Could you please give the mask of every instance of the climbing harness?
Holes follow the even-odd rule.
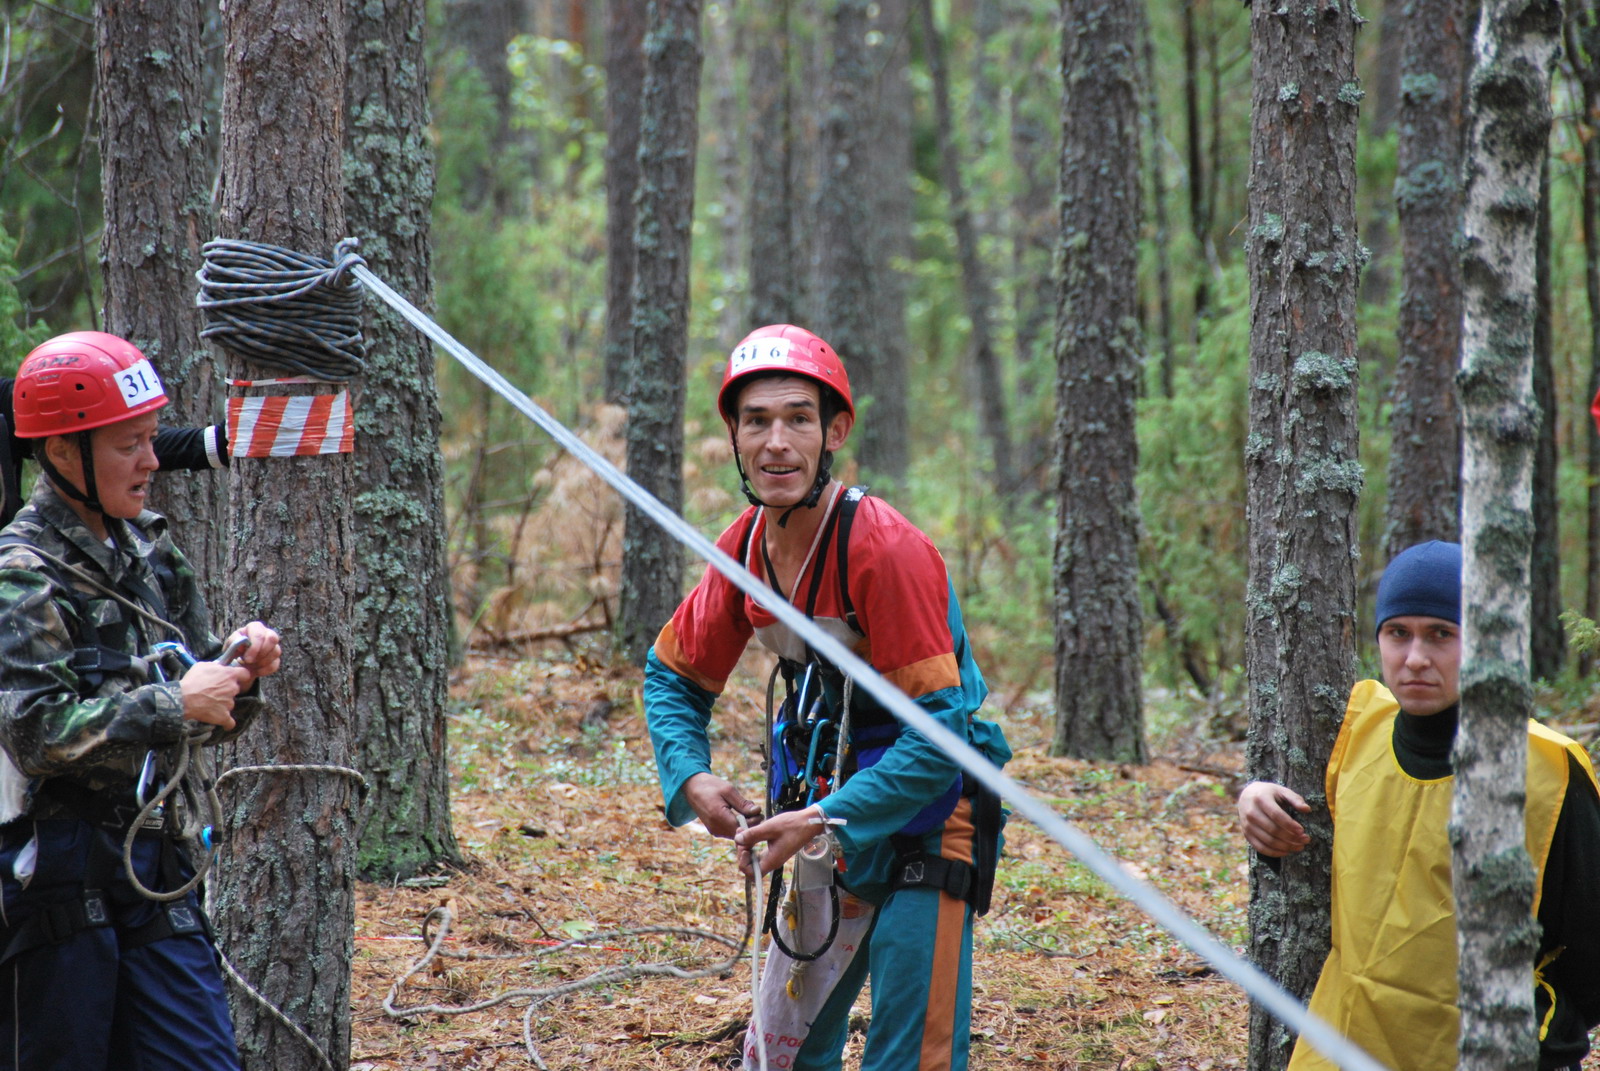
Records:
[[[131,794],[119,802],[59,775],[40,782],[37,789],[89,825],[122,836],[121,867],[136,894],[161,906],[150,922],[118,935],[121,948],[132,949],[177,935],[212,932],[203,906],[197,911],[185,902],[190,893],[201,888],[214,863],[221,842],[216,832],[223,811],[217,791],[228,779],[246,774],[328,774],[352,779],[363,796],[368,785],[355,769],[329,764],[290,764],[235,767],[217,776],[209,743],[216,727],[187,721],[184,739],[164,750],[171,769],[157,788],[164,753],[154,748],[147,752]],[[137,619],[179,638],[182,630],[168,620],[161,590],[171,584],[172,574],[161,561],[149,562],[158,579],[155,587],[129,575],[117,581],[137,598],[133,600],[100,578],[16,535],[0,537],[0,549],[22,545],[48,565],[54,591],[71,603],[76,622],[91,621],[89,597],[67,579],[76,579],[118,604],[120,619],[98,628],[92,641],[74,648],[70,666],[90,690],[98,689],[107,674],[124,674],[138,683],[179,679],[198,660],[179,640],[156,641],[144,657],[126,655]],[[119,859],[96,842],[90,849],[82,899],[43,906],[29,921],[6,935],[0,963],[40,946],[65,941],[83,930],[113,924],[105,893]],[[327,1071],[335,1071],[332,1061],[310,1035],[241,976],[219,947],[217,954],[223,974],[307,1046]],[[159,869],[164,890],[150,889],[139,877],[133,855],[140,837],[160,837]],[[229,665],[247,649],[249,640],[243,633],[233,636],[214,661]],[[188,857],[193,873],[184,880],[178,845],[198,847]],[[170,806],[180,794],[183,807]]]
[[[339,278],[348,273],[607,483],[669,538],[693,551],[808,644],[824,660],[897,721],[913,729],[954,761],[963,771],[1072,854],[1092,872],[1244,990],[1266,1010],[1347,1071],[1382,1071],[1378,1064],[1321,1019],[1308,1013],[1302,1004],[1258,968],[1236,954],[1146,882],[1132,874],[1093,841],[999,769],[966,740],[940,724],[845,645],[812,622],[804,614],[624,473],[370,270],[348,242],[340,244]],[[288,258],[296,254],[274,249]]]

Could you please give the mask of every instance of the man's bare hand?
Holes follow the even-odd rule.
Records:
[[[815,807],[799,811],[785,811],[736,834],[734,839],[739,848],[738,859],[740,871],[747,876],[751,876],[750,853],[754,845],[765,842],[768,846],[761,855],[761,872],[766,875],[780,867],[826,828]]]
[[[1257,781],[1249,784],[1241,792],[1238,802],[1241,829],[1248,843],[1264,856],[1279,858],[1300,852],[1309,844],[1310,838],[1303,826],[1287,812],[1285,805],[1304,813],[1312,810],[1302,797],[1282,785],[1266,781]]]
[[[738,817],[742,815],[749,819],[759,821],[762,811],[760,805],[747,799],[730,783],[709,773],[701,772],[692,776],[684,785],[685,798],[705,826],[715,837],[732,838],[739,829]]]
[[[185,718],[230,730],[236,725],[231,713],[235,697],[250,684],[252,678],[249,671],[239,666],[223,666],[214,662],[197,662],[186,671],[179,684]]]
[[[229,637],[229,641],[241,635],[250,641],[236,663],[249,672],[252,680],[277,673],[281,664],[280,634],[258,621],[251,621],[237,630]]]

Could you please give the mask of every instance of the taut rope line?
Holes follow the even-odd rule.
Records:
[[[942,726],[847,647],[822,629],[562,424],[371,271],[345,241],[340,246],[339,274],[347,272],[555,440],[679,543],[693,551],[862,688],[905,725],[923,735],[961,767],[1081,861],[1088,868],[1345,1071],[1384,1071],[1381,1065],[1307,1009],[1259,968],[1236,954],[1153,887],[1129,873],[1114,857],[1000,770],[966,742]]]

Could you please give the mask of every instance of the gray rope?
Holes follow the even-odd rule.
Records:
[[[359,240],[347,238],[336,247],[334,262],[265,244],[231,239],[215,239],[203,245],[204,264],[197,274],[200,286],[197,304],[207,319],[201,335],[259,365],[339,383],[366,373],[362,335],[362,299],[359,286],[348,278],[352,267],[365,263],[355,251]]]
[[[384,1012],[392,1018],[410,1018],[421,1014],[456,1015],[488,1009],[513,1000],[527,999],[529,1003],[523,1013],[523,1040],[529,1060],[538,1068],[547,1069],[532,1033],[532,1016],[540,1006],[575,992],[642,977],[669,977],[685,980],[728,975],[740,961],[755,924],[747,882],[746,899],[747,922],[743,937],[737,941],[714,932],[676,927],[644,927],[592,933],[528,953],[481,953],[445,951],[443,947],[455,915],[449,903],[432,909],[423,919],[424,939],[429,923],[437,919],[440,927],[430,940],[428,949],[391,986],[383,1002]],[[733,951],[729,958],[701,968],[683,968],[671,963],[618,965],[602,968],[582,978],[545,987],[507,989],[473,1003],[458,1005],[432,1003],[400,1007],[395,1003],[403,986],[437,958],[485,961],[540,958],[571,948],[601,941],[659,934],[679,936],[721,944]]]
[[[331,1059],[310,1034],[292,1020],[246,980],[219,949],[217,955],[226,976],[272,1018],[291,1032],[313,1053],[320,1065],[328,1071],[337,1071]]]

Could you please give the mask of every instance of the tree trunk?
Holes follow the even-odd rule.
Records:
[[[1455,375],[1460,347],[1462,286],[1459,252],[1463,99],[1471,43],[1465,0],[1416,0],[1405,24],[1402,91],[1399,113],[1395,194],[1403,260],[1395,377],[1391,397],[1391,440],[1385,524],[1385,561],[1414,544],[1433,539],[1455,541],[1458,530],[1460,437]]]
[[[1374,144],[1386,139],[1398,115],[1406,22],[1419,17],[1408,0],[1381,0],[1378,47],[1367,111],[1370,115],[1369,135]],[[1370,251],[1369,264],[1361,278],[1358,295],[1361,306],[1385,304],[1393,284],[1388,259],[1393,247],[1392,225],[1395,207],[1384,197],[1375,197],[1371,214],[1362,230],[1362,239]]]
[[[1059,235],[1059,102],[1040,99],[1045,95],[1013,92],[1008,95],[1010,156],[1018,187],[1012,203],[1011,272],[1019,282],[1014,291],[1015,352],[1017,412],[1026,418],[1017,428],[1015,465],[1020,485],[1037,494],[1044,494],[1053,462],[1051,423],[1054,392],[1053,325],[1058,283],[1053,265],[1054,247]],[[1007,5],[1008,29],[1012,42],[1013,77],[1044,84],[1044,73],[1059,63],[1059,49],[1053,43],[1035,52],[1023,27],[1038,16],[1026,1]],[[1026,406],[1025,398],[1050,399],[1050,405]]]
[[[644,43],[646,66],[641,108],[640,181],[635,242],[638,258],[632,303],[634,333],[628,391],[627,468],[630,476],[675,512],[681,509],[686,348],[687,344],[691,230],[697,138],[697,107],[702,58],[700,42],[700,0],[651,0]],[[631,504],[626,509],[620,606],[622,648],[635,663],[642,664],[657,634],[682,598],[683,557],[680,548],[662,535],[653,522]]]
[[[633,343],[632,296],[636,264],[635,235],[635,199],[639,185],[640,98],[644,79],[644,9],[636,0],[606,0],[606,143],[604,159],[607,212],[606,237],[606,310],[604,344],[604,398],[608,403],[620,404],[625,401],[627,372]]]
[[[1600,17],[1593,0],[1573,0],[1565,27],[1567,60],[1582,93],[1582,108],[1577,120],[1577,142],[1582,146],[1583,164],[1580,215],[1584,246],[1585,289],[1589,316],[1589,378],[1586,398],[1600,397],[1600,129],[1596,129],[1600,113]],[[1584,616],[1600,621],[1600,426],[1594,420],[1583,420],[1587,475]],[[1595,666],[1595,653],[1586,649],[1579,656],[1579,676],[1588,677]]]
[[[407,877],[426,867],[459,859],[451,822],[446,722],[451,620],[445,538],[440,422],[432,345],[419,331],[373,301],[366,330],[370,377],[363,392],[357,427],[362,449],[357,458],[354,501],[357,658],[354,683],[360,762],[370,787],[360,816],[358,870],[373,881]],[[424,0],[347,0],[349,61],[344,208],[350,234],[360,238],[370,269],[422,309],[433,307],[430,221],[434,175],[423,42]]]
[[[993,288],[981,261],[976,231],[969,208],[951,114],[949,81],[946,69],[944,44],[933,17],[932,0],[917,0],[925,43],[925,52],[931,76],[936,122],[936,153],[956,240],[963,297],[971,332],[968,344],[971,371],[969,378],[983,436],[988,441],[995,484],[1006,497],[1016,490],[1007,416],[1005,379],[993,342],[988,310],[994,305]],[[1137,70],[1126,75],[1137,86]],[[1137,131],[1133,131],[1131,144],[1137,146]]]
[[[1534,872],[1525,849],[1524,816],[1527,722],[1534,710],[1529,668],[1529,559],[1533,535],[1531,500],[1533,456],[1540,418],[1532,386],[1538,192],[1551,119],[1548,82],[1560,30],[1560,5],[1552,0],[1484,0],[1469,93],[1470,127],[1465,169],[1463,354],[1459,385],[1464,423],[1463,481],[1463,648],[1461,724],[1454,755],[1455,779],[1451,826],[1458,940],[1461,1023],[1459,1067],[1467,1071],[1532,1069],[1538,1058],[1529,970],[1537,949],[1538,927],[1531,924]]]
[[[257,617],[279,629],[285,639],[282,673],[264,686],[275,708],[229,749],[238,763],[353,763],[356,737],[352,681],[353,552],[356,545],[351,505],[356,489],[352,454],[274,459],[235,458],[230,473],[232,520],[227,569],[233,623]],[[356,789],[349,780],[322,772],[242,777],[229,786],[224,802],[230,820],[216,892],[220,941],[242,974],[314,1038],[336,1067],[348,1063],[350,1048],[350,967],[353,945]],[[328,256],[344,233],[341,172],[346,81],[345,22],[341,0],[228,4],[225,15],[225,66],[219,226],[223,234]],[[320,1066],[302,1042],[252,1001],[237,1001],[234,1018],[247,1071],[289,1071]],[[229,354],[230,376],[262,379],[264,372]],[[305,395],[321,387],[268,388]]]
[[[1553,327],[1552,316],[1550,165],[1547,153],[1541,169],[1536,244],[1535,323],[1531,378],[1535,403],[1542,417],[1534,455],[1532,485],[1533,543],[1530,560],[1530,665],[1533,679],[1554,680],[1562,670],[1566,656],[1565,636],[1560,619],[1562,608],[1560,585],[1560,533],[1558,499],[1557,404],[1553,355]]]
[[[1312,844],[1273,871],[1257,859],[1251,869],[1251,952],[1257,964],[1301,1000],[1308,998],[1328,950],[1332,831],[1325,804],[1324,773],[1354,675],[1356,510],[1362,479],[1358,450],[1355,298],[1359,263],[1354,214],[1356,112],[1360,96],[1354,69],[1355,6],[1350,0],[1329,0],[1311,7],[1252,5],[1253,100],[1248,251],[1251,292],[1249,434],[1246,450],[1248,539],[1246,658],[1250,700],[1248,776],[1288,785],[1314,806],[1305,821]],[[1250,1066],[1257,1071],[1284,1067],[1293,1037],[1256,1005],[1251,1013]]]
[[[795,236],[791,107],[792,103],[790,64],[790,0],[770,0],[750,9],[752,50],[749,81],[751,167],[748,210],[750,238],[748,323],[752,326],[794,322],[798,317],[802,264]]]
[[[204,12],[186,0],[100,0],[97,15],[102,177],[105,228],[101,244],[106,330],[134,343],[157,366],[172,401],[161,416],[164,426],[208,426],[219,417],[220,382],[210,349],[201,341],[202,316],[195,302],[195,274],[201,263],[200,245],[216,230],[209,196],[213,170],[204,132],[208,100],[203,61]],[[195,567],[210,606],[220,607],[226,498],[221,477],[211,472],[155,480],[149,506],[170,518],[174,538]]]
[[[914,167],[913,130],[914,106],[910,70],[910,0],[879,0],[869,31],[869,69],[875,73],[868,113],[872,131],[865,145],[865,167],[871,195],[870,218],[874,231],[871,251],[874,261],[875,339],[871,361],[876,404],[858,430],[857,455],[880,475],[894,481],[903,480],[910,466],[911,432],[908,411],[909,341],[906,320],[908,281],[902,264],[912,259],[914,214],[911,175]]]
[[[703,66],[710,81],[710,116],[716,135],[708,147],[713,171],[716,268],[711,293],[721,300],[714,327],[714,336],[729,348],[749,330],[743,305],[746,232],[744,191],[749,187],[742,152],[748,140],[747,119],[739,67],[746,38],[741,25],[745,12],[735,12],[729,4],[707,13],[705,32],[707,61]]]
[[[1138,576],[1139,516],[1134,481],[1138,460],[1135,406],[1142,368],[1142,342],[1138,326],[1138,238],[1141,224],[1139,138],[1143,0],[1063,0],[1062,113],[1060,284],[1057,318],[1057,530],[1055,546],[1055,634],[1057,715],[1051,754],[1139,763],[1146,761],[1142,704],[1142,631]]]
[[[1199,85],[1199,54],[1196,0],[1184,0],[1182,11],[1184,70],[1184,96],[1186,143],[1188,166],[1187,186],[1190,228],[1195,241],[1195,263],[1193,323],[1197,324],[1208,313],[1210,304],[1209,275],[1203,264],[1209,240],[1209,211],[1206,195],[1207,166],[1201,114],[1202,101]]]
[[[1145,87],[1145,122],[1149,131],[1147,142],[1150,189],[1155,228],[1154,241],[1157,264],[1157,336],[1160,341],[1159,385],[1162,397],[1171,399],[1174,392],[1175,353],[1170,256],[1170,226],[1168,214],[1161,117],[1153,36],[1148,20],[1142,20],[1142,41]]]
[[[818,156],[821,168],[815,213],[816,271],[816,332],[833,346],[848,370],[857,404],[870,399],[871,411],[857,427],[855,455],[864,468],[880,472],[873,439],[866,434],[881,404],[895,405],[887,396],[894,384],[883,382],[877,362],[879,333],[876,315],[881,306],[876,241],[878,222],[871,217],[875,197],[867,143],[874,133],[870,107],[875,95],[874,71],[867,42],[869,25],[869,0],[833,0],[827,35],[831,48]]]
[[[522,0],[443,0],[445,33],[449,41],[462,50],[469,65],[482,80],[485,92],[494,109],[484,154],[464,177],[462,204],[469,209],[489,208],[499,218],[514,212],[518,176],[534,173],[535,160],[521,160],[507,168],[507,159],[521,157],[526,149],[512,123],[513,79],[507,61],[507,46],[523,28],[531,14]]]

